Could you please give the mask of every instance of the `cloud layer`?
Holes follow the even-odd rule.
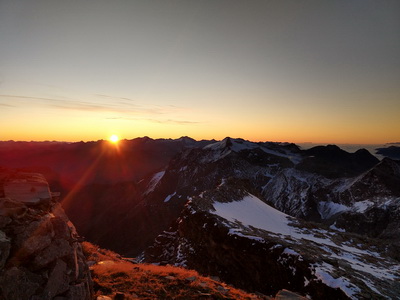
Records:
[[[0,106],[8,108],[21,109],[29,108],[30,106],[48,108],[60,110],[68,110],[83,111],[89,113],[106,113],[116,115],[109,117],[107,116],[103,119],[112,120],[133,120],[131,121],[143,120],[155,123],[184,125],[191,124],[198,124],[198,121],[191,121],[179,118],[175,119],[169,118],[172,115],[183,113],[187,110],[181,107],[170,105],[161,106],[157,105],[143,105],[132,99],[121,97],[116,97],[108,95],[102,95],[98,94],[94,95],[93,101],[85,101],[73,99],[50,98],[42,97],[36,97],[20,95],[14,95],[0,94]],[[168,115],[168,118],[164,117]]]

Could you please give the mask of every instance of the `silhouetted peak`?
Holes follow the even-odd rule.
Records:
[[[233,144],[231,138],[229,137],[227,137],[223,139],[223,140],[212,143],[205,146],[204,149],[217,150],[222,150],[229,149],[231,148]]]
[[[360,155],[364,155],[362,156],[367,155],[372,155],[367,149],[363,148],[360,149],[355,152],[355,154]]]
[[[186,141],[195,142],[196,140],[188,136],[183,136],[177,139],[179,141]]]
[[[339,147],[338,146],[333,144],[330,144],[326,146],[326,149],[330,151],[345,151],[343,150]]]
[[[230,137],[227,137],[223,139],[222,142],[224,146],[224,148],[227,148],[232,146],[233,145],[232,141]]]
[[[390,158],[385,157],[374,169],[378,170],[383,171],[387,174],[388,174],[400,177],[400,162],[392,159]]]
[[[145,143],[151,141],[153,141],[153,139],[147,136],[143,136],[145,137],[142,137],[134,139],[135,140]]]
[[[306,153],[310,155],[323,155],[321,156],[330,155],[335,155],[339,154],[348,153],[335,145],[327,145],[325,146],[317,146],[306,150]]]
[[[349,155],[354,159],[360,161],[368,162],[372,164],[376,164],[379,163],[379,160],[367,150],[363,148],[358,150],[354,153]]]

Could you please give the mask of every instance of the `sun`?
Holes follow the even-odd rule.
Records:
[[[117,135],[113,134],[109,139],[109,141],[115,144],[118,143],[119,139],[119,137]]]

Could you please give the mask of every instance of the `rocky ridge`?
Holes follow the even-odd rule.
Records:
[[[264,300],[305,300],[306,298],[287,290],[281,290],[273,297],[269,297],[261,293],[249,293],[227,284],[223,282],[217,277],[207,277],[201,276],[198,272],[180,267],[169,266],[162,266],[151,264],[141,264],[131,259],[127,259],[109,250],[102,249],[88,242],[84,242],[83,245],[84,252],[91,267],[94,290],[96,300],[103,300],[122,299],[126,300],[143,299],[207,299]]]

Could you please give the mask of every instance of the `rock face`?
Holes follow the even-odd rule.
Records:
[[[0,198],[0,299],[9,300],[31,299],[86,300],[91,299],[91,280],[89,270],[85,260],[76,230],[65,214],[59,203],[51,198],[47,183],[43,177],[37,174],[10,174],[8,178],[3,172],[4,191],[5,197]],[[28,195],[32,186],[38,188],[32,197]]]

